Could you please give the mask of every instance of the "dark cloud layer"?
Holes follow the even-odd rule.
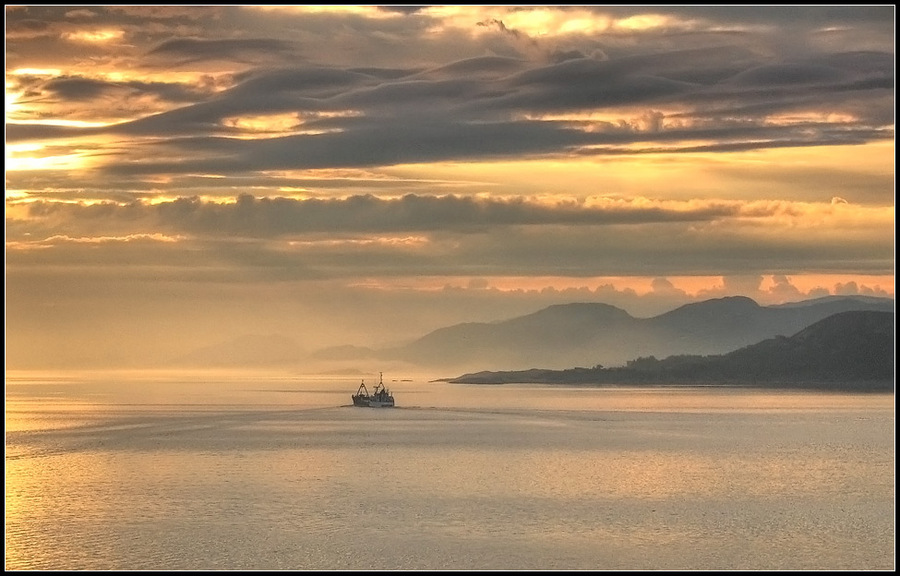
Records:
[[[280,55],[291,54],[293,50],[290,42],[280,40],[263,38],[241,39],[220,39],[176,38],[163,42],[149,51],[148,56],[165,58],[168,65],[181,65],[209,60],[232,60],[240,62],[264,59],[269,60]]]
[[[508,200],[451,196],[423,196],[408,194],[399,198],[385,199],[370,195],[352,196],[345,199],[325,199],[257,198],[244,194],[235,203],[223,204],[204,201],[198,198],[181,198],[173,201],[153,203],[135,202],[124,204],[108,202],[88,205],[50,202],[33,202],[28,205],[29,216],[37,221],[52,220],[57,231],[77,236],[89,232],[100,235],[161,230],[168,232],[220,237],[264,238],[311,233],[404,233],[428,231],[476,232],[505,226],[596,225],[702,222],[740,216],[741,209],[737,203],[711,203],[688,210],[662,207],[624,204],[602,207],[565,202],[550,205],[522,198]]]
[[[785,214],[787,208],[777,203],[748,208],[735,203],[673,208],[662,206],[620,205],[605,208],[573,205],[546,206],[536,202],[408,196],[389,201],[362,195],[339,201],[243,198],[225,206],[189,198],[156,204],[30,204],[29,219],[8,221],[8,264],[14,271],[45,267],[94,268],[118,267],[144,275],[148,269],[172,278],[205,272],[208,279],[299,280],[347,279],[359,276],[402,277],[410,275],[521,275],[591,277],[605,274],[637,276],[735,274],[764,270],[785,275],[801,267],[822,267],[834,271],[885,274],[893,264],[893,244],[880,228],[891,224],[870,222],[864,227],[845,226],[840,233],[814,236],[802,229],[773,235],[765,224],[770,218]]]
[[[171,266],[206,266],[203,262],[218,262],[259,275],[296,279],[348,277],[357,274],[403,276],[412,272],[422,275],[468,275],[487,272],[492,275],[536,275],[590,277],[605,274],[637,275],[674,274],[685,270],[684,254],[690,254],[689,273],[699,275],[769,269],[785,274],[801,265],[826,267],[832,270],[884,273],[893,265],[893,244],[884,232],[892,226],[890,222],[868,222],[863,228],[845,224],[840,233],[812,236],[802,229],[771,234],[766,223],[785,216],[800,220],[804,214],[781,203],[761,203],[756,206],[719,202],[660,205],[622,202],[599,206],[570,202],[546,203],[519,198],[509,200],[450,196],[442,197],[409,195],[390,200],[367,195],[334,200],[243,197],[234,203],[222,204],[187,198],[166,202],[101,203],[89,205],[34,201],[28,205],[28,219],[8,219],[7,240],[16,244],[9,261],[12,267],[68,263],[100,264],[94,247],[103,247],[102,265],[133,267],[159,266],[170,257]],[[820,219],[837,210],[818,210]]]
[[[459,7],[460,16],[446,16],[428,7],[382,7],[364,12],[256,10],[246,7],[28,7],[8,9],[8,30],[56,33],[47,53],[70,46],[81,63],[87,42],[71,38],[77,22],[85,33],[115,33],[106,58],[90,57],[139,71],[148,66],[200,71],[208,61],[242,64],[211,69],[201,77],[112,80],[85,72],[44,76],[38,69],[8,77],[35,107],[21,116],[36,124],[7,121],[7,143],[18,144],[53,138],[116,141],[107,152],[97,145],[84,146],[94,178],[133,183],[124,193],[143,190],[145,181],[205,175],[230,179],[252,175],[261,181],[276,171],[379,167],[421,163],[550,158],[712,153],[853,145],[893,140],[893,7],[544,7],[546,21],[565,15],[608,23],[604,28],[539,33],[522,18],[532,7]],[[46,125],[42,119],[87,120],[92,101],[117,121],[105,126]],[[13,174],[7,183],[39,189],[40,172]],[[39,43],[11,38],[11,52],[40,54]],[[47,180],[43,189],[61,189],[61,183]],[[101,41],[84,54],[101,54]],[[275,117],[278,126],[266,128],[266,119]],[[133,137],[140,145],[123,144]]]
[[[655,54],[614,62],[580,58],[556,64],[531,66],[524,71],[520,62],[504,59],[465,60],[428,73],[398,78],[337,68],[303,67],[243,73],[234,87],[200,101],[201,91],[155,83],[111,84],[84,78],[58,78],[43,86],[57,98],[81,101],[117,90],[152,92],[163,99],[196,103],[103,129],[85,128],[82,135],[121,134],[150,136],[181,150],[182,161],[153,164],[141,153],[139,169],[145,172],[224,172],[464,160],[473,158],[570,153],[587,145],[645,143],[649,141],[715,139],[718,143],[703,147],[708,151],[753,147],[812,146],[893,138],[893,129],[883,128],[894,78],[885,53],[831,54],[828,66],[817,61],[765,64],[750,61],[734,65],[725,77],[719,62],[713,75],[723,77],[705,82],[667,77]],[[306,133],[251,140],[233,140],[226,146],[218,137],[240,134],[227,119],[293,113]],[[631,131],[625,138],[618,125],[600,121],[546,122],[546,114],[612,113],[621,108],[663,110],[652,134]],[[813,110],[856,116],[840,126],[840,138],[833,138],[828,126],[816,127],[805,121],[771,123],[771,117]],[[14,142],[27,137],[27,129],[12,124],[6,136]],[[126,155],[123,164],[108,162],[111,171],[135,170]],[[223,157],[210,156],[206,151],[229,149]],[[310,130],[340,131],[332,134],[309,134]],[[209,47],[209,51],[228,54],[229,50]],[[581,151],[603,155],[604,148]],[[189,52],[190,43],[175,44]]]
[[[41,89],[57,98],[73,101],[90,101],[104,96],[119,97],[150,95],[165,101],[176,103],[198,102],[209,93],[191,86],[161,82],[143,82],[139,81],[119,82],[108,82],[89,78],[75,77],[59,77],[42,84]]]

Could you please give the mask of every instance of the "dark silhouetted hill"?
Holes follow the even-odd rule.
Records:
[[[505,383],[518,382],[574,384],[737,384],[770,387],[803,387],[855,391],[894,391],[894,313],[878,311],[850,311],[836,313],[805,328],[790,337],[776,336],[722,355],[676,355],[659,360],[651,356],[632,360],[624,367],[607,368],[533,369],[519,371],[479,372],[447,380],[459,383]]]

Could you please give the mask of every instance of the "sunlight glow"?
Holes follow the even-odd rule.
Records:
[[[567,20],[561,24],[558,30],[560,34],[592,34],[607,30],[611,24],[611,20],[604,17],[596,17],[592,18],[582,17],[578,17]]]
[[[561,26],[570,21],[577,21],[582,22],[592,19],[583,17],[570,18],[563,15],[559,10],[540,8],[536,8],[502,15],[502,21],[508,28],[526,33],[530,35],[541,36],[558,31]]]
[[[123,244],[140,242],[161,243],[169,244],[187,240],[188,236],[176,235],[168,235],[160,233],[136,233],[122,236],[75,237],[64,235],[55,235],[43,239],[31,241],[24,241],[6,240],[5,245],[6,250],[20,252],[31,252],[52,249],[61,245],[73,244],[96,245]]]
[[[685,116],[686,110],[672,109],[667,110],[640,108],[624,108],[620,107],[613,111],[603,109],[599,110],[589,110],[573,111],[562,113],[528,113],[520,115],[523,121],[541,121],[571,123],[571,127],[588,132],[656,132],[668,129],[679,129],[688,127],[691,123]]]
[[[613,16],[575,7],[562,10],[552,7],[466,6],[434,6],[423,11],[444,23],[433,28],[437,31],[449,27],[454,27],[474,33],[496,33],[497,29],[534,38],[572,34],[594,35],[609,32],[637,32],[667,27],[682,30],[697,29],[700,25],[697,21],[679,20],[673,17],[650,13],[637,15],[616,20]],[[473,29],[471,25],[473,21],[479,23],[479,28]]]
[[[640,31],[663,27],[673,23],[673,19],[665,16],[653,14],[643,14],[621,19],[614,22],[614,28],[627,31]]]
[[[266,11],[279,11],[288,12],[296,14],[342,14],[363,16],[369,18],[385,19],[402,16],[402,14],[386,10],[381,10],[375,5],[262,5],[256,6],[244,6],[244,8],[254,9]]]
[[[45,148],[42,144],[7,144],[5,153],[6,171],[42,170],[68,170],[87,167],[86,153],[77,152],[72,154],[50,155],[41,157],[33,154]]]
[[[589,10],[575,9],[560,10],[552,7],[530,7],[452,5],[450,6],[429,6],[421,11],[439,22],[431,27],[432,32],[440,32],[450,28],[466,31],[471,34],[495,34],[500,30],[516,35],[523,34],[529,37],[541,37],[576,33],[585,34],[595,34],[605,31],[611,26],[612,18]]]
[[[256,139],[289,134],[303,134],[310,135],[343,132],[342,128],[335,127],[327,128],[322,127],[304,128],[303,126],[316,119],[360,116],[361,112],[350,110],[333,112],[267,114],[247,116],[236,116],[223,119],[223,125],[229,128],[241,131],[241,135],[231,136],[242,139]]]
[[[28,191],[11,189],[7,188],[5,191],[7,222],[11,217],[15,217],[18,215],[13,213],[16,207],[23,203],[28,202],[31,197]]]
[[[185,236],[177,235],[173,236],[160,233],[136,233],[122,236],[71,237],[64,235],[58,235],[49,237],[43,242],[48,244],[65,243],[88,244],[125,243],[148,240],[154,242],[171,243],[175,243],[188,238]]]
[[[886,189],[874,191],[869,202],[882,204],[893,200],[891,182],[893,177],[894,145],[892,140],[852,146],[803,147],[748,151],[725,154],[713,152],[692,152],[688,155],[647,154],[631,156],[602,155],[578,158],[566,157],[504,161],[439,162],[424,164],[400,164],[379,169],[380,173],[403,180],[456,181],[454,189],[461,193],[485,192],[523,196],[551,193],[562,193],[582,197],[604,196],[625,198],[648,195],[648,190],[658,190],[659,196],[681,201],[702,197],[724,200],[733,199],[759,199],[762,191],[769,199],[785,194],[800,201],[830,202],[833,196],[847,198],[845,182],[826,177],[818,177],[816,173],[839,169],[851,174],[868,174],[885,179]],[[798,170],[809,171],[809,185],[798,189],[795,175]],[[757,179],[772,178],[771,185],[763,191],[756,183]],[[753,174],[753,179],[748,180],[746,174]]]
[[[104,30],[84,31],[68,33],[63,35],[66,39],[80,42],[101,43],[120,39],[125,35],[123,30],[109,30]]]
[[[24,68],[20,68],[7,73],[14,75],[43,76],[60,76],[63,72],[59,69]]]
[[[90,128],[108,126],[114,125],[116,122],[85,121],[79,120],[47,119],[33,120],[29,119],[17,119],[13,124],[55,126],[81,128]]]
[[[770,115],[765,119],[768,123],[776,125],[789,125],[810,123],[813,124],[818,123],[839,124],[844,123],[848,124],[859,121],[858,117],[848,114],[835,113],[830,111],[807,111],[797,110],[787,114]]]
[[[19,98],[25,93],[20,91],[14,92],[7,91],[5,95],[5,100],[6,120],[7,122],[16,115],[16,113],[22,107],[18,102]],[[8,91],[11,87],[11,84],[7,82],[6,87]]]
[[[267,134],[278,133],[292,133],[301,123],[301,121],[296,113],[287,113],[283,114],[274,114],[223,118],[223,124],[228,127],[243,131]]]
[[[879,296],[894,297],[894,276],[886,275],[799,274],[790,276],[772,275],[737,279],[718,276],[671,276],[665,277],[613,276],[577,278],[542,276],[525,277],[517,276],[495,276],[477,277],[455,276],[425,276],[366,279],[353,285],[378,290],[408,290],[428,292],[448,290],[476,290],[521,293],[571,292],[573,296],[585,297],[600,296],[617,292],[643,296],[679,293],[686,297],[717,297],[741,294],[760,299],[761,306],[769,302],[765,298],[771,296],[771,302],[783,302],[784,295],[796,295],[796,300],[801,300],[808,294],[819,292],[831,294],[868,294]],[[735,290],[735,284],[741,286],[741,290]]]
[[[395,247],[419,247],[427,245],[431,242],[429,238],[422,236],[382,236],[371,238],[351,238],[316,240],[292,240],[287,242],[287,246],[297,249],[331,247],[363,247],[372,246]]]

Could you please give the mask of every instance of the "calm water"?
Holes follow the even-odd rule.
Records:
[[[359,378],[299,377],[264,374],[127,374],[38,376],[6,373],[5,569],[170,569],[446,570],[507,569],[847,569],[895,569],[894,395],[850,395],[727,389],[560,388],[540,386],[470,386],[384,379],[398,401],[395,410],[348,407]]]

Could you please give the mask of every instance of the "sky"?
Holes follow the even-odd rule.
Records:
[[[831,295],[894,296],[894,6],[172,6],[6,6],[6,215],[5,226],[7,368],[161,366],[186,351],[250,335],[282,335],[308,350],[337,345],[380,346],[401,343],[453,323],[502,320],[566,302],[604,302],[646,318],[698,300],[743,294],[765,306]]]

